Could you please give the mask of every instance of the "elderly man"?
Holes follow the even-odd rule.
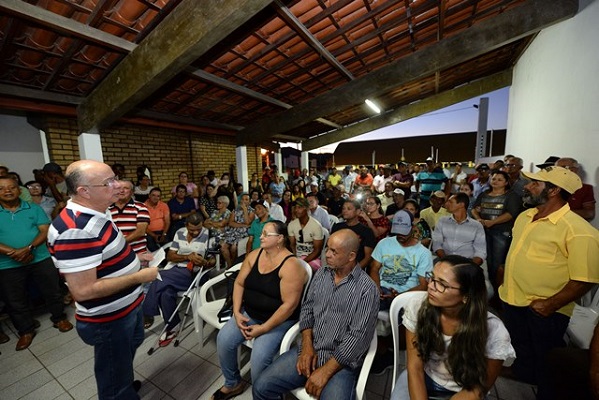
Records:
[[[563,338],[576,300],[586,293],[595,283],[599,283],[599,232],[578,215],[571,211],[567,201],[570,195],[582,187],[581,179],[574,173],[562,167],[549,167],[536,173],[524,174],[532,181],[525,186],[523,200],[533,207],[517,216],[513,229],[513,240],[506,260],[504,281],[499,290],[499,295],[504,304],[504,321],[517,354],[512,371],[517,378],[538,384],[538,399],[552,398],[548,383],[541,378],[545,375],[545,357],[552,348],[564,346]]]
[[[503,170],[508,173],[510,186],[511,191],[517,194],[521,199],[524,195],[524,189],[526,185],[530,182],[522,172],[523,164],[522,158],[513,156],[508,158],[507,162],[504,166]]]
[[[328,212],[323,209],[319,204],[318,196],[313,193],[309,193],[305,196],[309,204],[310,216],[317,220],[321,225],[324,228],[330,231],[330,223],[329,216]]]
[[[126,242],[130,244],[135,253],[139,254],[147,251],[146,229],[150,222],[150,215],[146,206],[142,203],[133,199],[133,195],[134,185],[130,180],[119,181],[119,187],[118,200],[108,208],[113,221],[125,237]]]
[[[107,208],[118,199],[118,183],[111,168],[106,164],[90,160],[83,160],[72,163],[67,169],[65,177],[69,194],[72,198],[52,224],[48,236],[49,248],[56,266],[65,277],[76,304],[77,331],[84,342],[94,347],[95,355],[94,367],[99,399],[139,399],[137,392],[141,383],[133,380],[133,359],[137,348],[144,340],[142,308],[143,294],[141,283],[152,282],[157,276],[157,268],[141,268],[140,261],[119,230],[107,216]]]
[[[150,286],[143,305],[144,323],[144,328],[150,328],[154,320],[154,316],[159,315],[161,309],[164,320],[167,321],[166,330],[159,339],[159,346],[163,347],[168,345],[176,336],[180,319],[175,312],[177,300],[177,293],[188,289],[193,280],[195,272],[202,268],[206,269],[214,267],[216,261],[213,255],[208,256],[207,251],[209,244],[209,230],[202,226],[202,215],[195,213],[186,218],[186,226],[177,231],[167,254],[167,259],[169,263],[161,273],[161,279],[153,281]],[[206,281],[209,276],[205,275]]]
[[[581,188],[571,195],[568,201],[571,210],[585,219],[585,220],[590,221],[594,219],[595,215],[595,204],[596,202],[594,196],[593,186],[588,184],[583,183]],[[580,174],[580,167],[578,161],[572,158],[560,158],[555,163],[556,166],[564,167],[577,174]]]
[[[427,284],[425,277],[426,273],[432,271],[433,266],[431,252],[419,242],[415,235],[412,214],[404,210],[400,210],[394,216],[391,228],[391,234],[396,236],[389,237],[382,240],[377,244],[372,254],[373,261],[371,263],[370,275],[379,289],[381,300],[381,309],[388,309],[394,297],[403,292],[414,290],[426,290]]]
[[[327,266],[318,271],[313,278],[305,300],[302,305],[300,316],[300,327],[302,339],[301,352],[293,349],[283,354],[268,367],[253,384],[253,398],[258,400],[269,399],[279,399],[281,395],[295,388],[304,386],[309,395],[323,399],[350,399],[355,397],[355,388],[360,367],[374,333],[378,307],[378,292],[372,281],[356,262],[356,254],[359,244],[359,240],[356,234],[346,229],[342,229],[329,237],[326,256]]]
[[[324,234],[322,226],[317,220],[309,215],[309,202],[304,198],[298,198],[295,203],[294,211],[296,218],[289,223],[288,229],[291,251],[299,257],[303,258],[315,270],[319,269],[321,265],[321,260],[320,258],[324,243]]]
[[[432,235],[432,251],[440,258],[445,257],[447,255],[459,255],[471,259],[476,264],[480,266],[486,258],[486,245],[485,232],[481,223],[467,216],[467,211],[469,204],[469,199],[467,195],[463,193],[457,193],[449,198],[446,203],[446,209],[452,215],[440,218]]]
[[[36,283],[45,300],[51,315],[53,326],[63,332],[71,330],[73,326],[66,318],[63,308],[62,297],[59,285],[59,278],[45,243],[47,237],[50,221],[43,209],[36,204],[21,201],[19,197],[20,191],[18,184],[12,179],[7,177],[0,177],[0,291],[4,296],[10,317],[20,336],[16,346],[17,351],[23,350],[29,347],[35,335],[36,322],[32,318],[27,295],[27,283],[31,278]]]
[[[147,246],[149,251],[155,251],[166,242],[167,237],[171,222],[169,206],[161,200],[161,189],[156,187],[155,187],[150,190],[148,198],[144,204],[148,210],[150,221],[146,229]]]

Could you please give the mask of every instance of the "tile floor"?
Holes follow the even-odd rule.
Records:
[[[0,345],[0,399],[5,400],[29,399],[34,400],[70,399],[81,400],[97,398],[93,367],[93,349],[80,341],[75,329],[66,333],[61,333],[52,327],[48,315],[39,315],[41,326],[29,349],[17,353],[14,349],[18,338],[9,320],[1,322],[4,330],[11,338],[10,342]],[[178,347],[171,346],[159,349],[150,356],[146,353],[154,343],[162,325],[158,319],[152,330],[146,331],[146,339],[138,351],[134,364],[136,377],[142,381],[141,397],[148,400],[169,399],[208,399],[223,383],[216,352],[215,332],[208,334],[204,347],[200,348],[192,323],[184,330]],[[510,400],[534,400],[534,394],[532,386],[500,379],[488,398]],[[388,400],[391,387],[391,368],[381,375],[370,377],[367,385],[366,400]],[[236,399],[250,400],[252,391],[248,390]],[[66,307],[70,320],[74,322],[72,307]]]

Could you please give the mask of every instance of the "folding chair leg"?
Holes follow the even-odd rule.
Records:
[[[177,334],[177,338],[174,342],[174,347],[178,347],[180,340],[180,335],[183,330],[184,326],[185,328],[185,323],[189,314],[189,311],[192,305],[193,298],[189,296],[188,298],[187,293],[181,301],[182,302],[184,302],[186,298],[188,301],[187,307],[182,320],[180,324],[179,323],[179,328]]]

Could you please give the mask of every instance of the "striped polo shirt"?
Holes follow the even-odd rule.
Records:
[[[116,204],[111,205],[109,208],[113,221],[125,237],[135,231],[138,223],[150,223],[150,215],[148,210],[144,203],[135,200],[131,198],[121,210]],[[132,242],[129,242],[135,253],[139,253],[147,251],[147,240],[144,232],[144,235]]]
[[[63,274],[75,273],[95,269],[97,278],[111,278],[132,274],[140,270],[140,261],[132,249],[126,242],[123,235],[111,220],[108,213],[101,213],[80,205],[69,200],[66,207],[53,222],[48,233],[48,246],[55,265]],[[76,318],[81,321],[92,322],[109,322],[126,316],[142,302],[143,294],[141,285],[135,285],[113,294],[105,297],[76,302]]]

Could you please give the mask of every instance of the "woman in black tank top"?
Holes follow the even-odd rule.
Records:
[[[307,283],[307,274],[299,261],[288,249],[287,227],[283,222],[273,221],[265,224],[260,240],[260,248],[253,251],[245,258],[234,286],[233,297],[233,316],[218,333],[217,340],[217,350],[222,371],[225,378],[224,386],[215,392],[212,398],[216,400],[230,398],[243,392],[245,388],[239,372],[237,357],[237,348],[246,340],[254,339],[250,362],[252,381],[256,380],[261,372],[268,366],[279,349],[281,340],[286,332],[299,318],[300,303],[304,285]]]

